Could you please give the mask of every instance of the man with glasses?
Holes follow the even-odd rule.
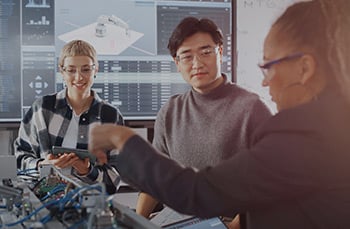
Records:
[[[192,87],[187,92],[171,97],[159,112],[155,124],[155,131],[153,145],[163,153],[186,166],[194,167],[201,169],[207,166],[213,166],[233,156],[237,152],[249,148],[252,138],[253,130],[270,117],[271,113],[258,96],[234,84],[221,70],[223,54],[223,36],[221,31],[214,22],[206,18],[200,19],[193,17],[187,17],[180,22],[173,32],[169,40],[168,48],[182,77]],[[146,217],[153,211],[157,201],[142,192],[139,197],[136,212]]]
[[[37,170],[41,164],[50,163],[61,169],[73,168],[71,172],[86,182],[104,182],[108,193],[115,193],[120,180],[117,171],[112,167],[106,164],[107,158],[100,158],[99,163],[94,165],[90,163],[89,158],[81,159],[72,152],[66,152],[61,155],[55,155],[51,154],[52,148],[54,146],[77,149],[88,149],[88,132],[92,123],[115,123],[120,125],[124,125],[124,121],[122,116],[118,109],[102,100],[92,88],[98,68],[97,54],[93,46],[86,42],[81,40],[73,40],[65,45],[62,50],[59,60],[59,69],[63,79],[64,85],[64,89],[57,93],[44,96],[36,100],[25,115],[21,123],[19,131],[19,135],[14,144],[17,166],[21,170]]]

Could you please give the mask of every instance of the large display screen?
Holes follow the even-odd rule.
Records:
[[[97,49],[99,64],[99,70],[93,87],[103,99],[118,107],[126,120],[154,120],[158,111],[171,95],[183,92],[189,88],[178,72],[174,63],[167,49],[168,39],[172,31],[182,18],[187,16],[206,17],[214,20],[222,30],[225,38],[224,51],[223,71],[232,77],[233,32],[233,2],[228,0],[78,0],[0,0],[1,5],[0,14],[0,122],[19,121],[35,99],[41,96],[55,92],[63,88],[62,77],[58,71],[57,62],[62,46],[67,42],[74,39],[82,39],[91,43]]]

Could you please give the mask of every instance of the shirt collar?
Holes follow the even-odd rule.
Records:
[[[71,105],[68,104],[68,103],[66,95],[67,94],[67,90],[66,88],[60,91],[56,94],[56,101],[55,108],[57,109],[61,109]],[[92,103],[91,107],[95,105],[96,104],[101,103],[103,101],[99,96],[94,90],[91,90],[92,95],[93,93],[94,99]]]

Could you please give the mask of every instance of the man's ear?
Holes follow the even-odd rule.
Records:
[[[220,64],[223,64],[223,47],[221,44],[219,47],[220,62]]]
[[[301,84],[304,84],[313,77],[316,71],[316,61],[312,55],[306,54],[302,56],[300,61],[301,67],[300,65],[301,79]]]
[[[176,65],[178,73],[179,71],[180,73],[180,69],[179,62],[176,57],[173,57],[173,59]]]

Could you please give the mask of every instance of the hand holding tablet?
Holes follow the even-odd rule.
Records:
[[[70,148],[57,146],[53,146],[52,149],[52,154],[55,155],[61,155],[67,153],[73,153],[77,155],[80,159],[84,159],[88,157],[90,159],[90,163],[95,163],[96,161],[96,157],[87,150],[79,149]]]

